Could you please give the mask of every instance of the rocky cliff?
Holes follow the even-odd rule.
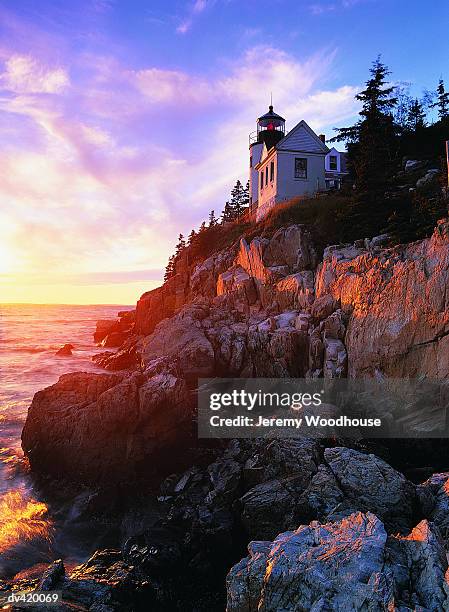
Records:
[[[228,609],[233,611],[268,610],[434,610],[449,609],[446,581],[447,474],[438,474],[417,487],[389,464],[359,446],[305,440],[243,441],[206,450],[199,447],[194,434],[197,378],[207,376],[270,377],[422,376],[447,378],[449,374],[449,221],[440,221],[430,239],[389,248],[387,236],[327,248],[320,261],[307,227],[292,224],[270,235],[241,240],[193,267],[184,259],[168,283],[141,296],[121,347],[98,358],[110,373],[67,375],[34,397],[23,432],[23,446],[33,471],[94,486],[113,487],[158,480],[172,471],[178,473],[162,481],[159,493],[146,493],[153,503],[150,524],[125,518],[122,558],[132,569],[133,580],[154,580],[154,600],[161,609],[189,609],[186,601],[195,596],[188,584],[207,585],[208,597],[194,609],[222,609],[223,603],[212,596],[224,585],[224,574],[242,555],[249,540],[249,556],[233,567],[228,576]],[[173,583],[174,567],[185,595]]]

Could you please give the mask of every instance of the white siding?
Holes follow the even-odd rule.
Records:
[[[325,154],[312,154],[297,152],[277,151],[263,163],[259,172],[259,188],[258,197],[257,220],[261,220],[277,203],[299,196],[311,196],[319,190],[325,190]],[[307,158],[307,179],[295,179],[295,157]],[[270,162],[274,160],[275,173],[273,182],[269,181],[267,187],[265,183],[265,172],[268,165],[270,178]],[[264,178],[264,188],[260,188],[260,175],[263,171]]]
[[[329,150],[325,145],[303,120],[276,146],[276,150],[265,158],[263,153],[258,174],[258,202],[256,216],[258,221],[280,202],[299,196],[311,196],[318,191],[326,189],[325,176],[325,157]],[[307,178],[295,178],[295,158],[305,158],[307,162]],[[270,163],[274,161],[274,181],[270,180]],[[269,179],[266,185],[265,175],[267,166]],[[261,188],[260,176],[263,172],[264,180]],[[269,152],[264,151],[265,155]]]
[[[254,168],[260,161],[262,153],[263,148],[263,144],[257,143],[250,146],[250,159],[252,155],[252,167],[250,167],[249,177],[250,183],[250,195],[253,203],[258,202],[258,171]]]
[[[262,165],[258,174],[259,187],[258,192],[258,198],[259,206],[267,201],[276,197],[277,191],[277,164],[276,159],[277,155],[276,153],[270,156]],[[274,165],[274,175],[273,180],[271,180],[271,161]],[[268,185],[265,180],[267,166],[268,168]],[[263,175],[263,187],[261,187],[261,175]]]
[[[325,161],[325,167],[326,171],[337,172],[341,172],[341,153],[334,148],[332,148],[326,156]],[[335,170],[331,170],[330,167],[330,157],[334,155],[337,159],[337,169]]]
[[[325,188],[324,154],[315,155],[311,154],[294,152],[278,151],[278,167],[277,196],[279,200],[288,199],[297,196],[313,195],[317,191]],[[295,179],[295,157],[307,158],[307,179]]]

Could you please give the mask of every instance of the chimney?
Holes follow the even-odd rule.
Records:
[[[320,134],[319,137],[321,141],[325,144],[326,142],[326,138],[325,134]]]

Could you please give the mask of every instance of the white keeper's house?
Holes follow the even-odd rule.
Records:
[[[345,154],[326,147],[324,135],[318,136],[303,119],[286,134],[285,129],[285,119],[273,111],[271,104],[268,112],[257,119],[257,131],[251,134],[249,138],[250,162],[250,208],[258,221],[280,202],[299,196],[310,196],[320,191],[339,187],[343,177],[346,173]]]

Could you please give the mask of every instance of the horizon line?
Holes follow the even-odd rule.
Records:
[[[0,306],[45,306],[117,306],[124,307],[122,306],[131,307],[135,307],[135,304],[109,303],[72,303],[50,302],[0,302]]]

